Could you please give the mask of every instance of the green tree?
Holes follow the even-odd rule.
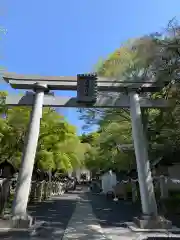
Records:
[[[40,133],[37,150],[36,159],[35,159],[37,167],[45,171],[62,169],[66,171],[73,168],[83,164],[85,152],[85,146],[80,142],[79,138],[76,133],[76,128],[68,123],[62,116],[58,114],[56,110],[52,108],[43,108],[43,115],[41,120]],[[1,106],[2,112],[2,116],[0,119],[0,147],[1,161],[7,160],[12,162],[14,166],[19,167],[22,156],[23,146],[24,148],[24,142],[28,126],[31,108],[25,107],[15,107],[6,109],[2,102]]]
[[[179,131],[180,127],[179,110],[179,82],[179,60],[180,54],[179,49],[180,41],[179,43],[180,35],[179,26],[171,21],[166,32],[153,34],[129,41],[123,45],[112,54],[105,60],[98,63],[97,73],[101,76],[112,77],[123,81],[138,82],[142,82],[155,80],[158,84],[162,84],[164,86],[160,92],[146,95],[147,97],[154,98],[163,98],[168,99],[171,103],[171,108],[159,110],[155,109],[147,111],[148,117],[148,128],[147,135],[150,146],[149,151],[151,159],[163,156],[171,152],[178,151],[179,147]],[[119,110],[115,109],[89,109],[87,110],[81,110],[81,119],[85,120],[87,126],[94,124],[98,125],[100,130],[103,141],[99,147],[98,151],[94,151],[94,156],[105,156],[109,159],[108,163],[114,162],[116,161],[118,166],[123,166],[122,159],[127,157],[127,164],[123,164],[128,166],[131,161],[128,163],[129,160],[134,158],[132,151],[126,155],[118,153],[113,144],[122,143],[126,143],[126,139],[118,138],[117,135],[121,135],[121,131],[118,126],[122,125],[126,121],[130,131],[130,122],[129,111],[124,109]],[[125,136],[127,136],[128,141],[132,141],[130,132],[124,131]],[[160,148],[153,149],[154,144],[163,146]],[[112,125],[116,126],[114,132],[112,131]],[[107,147],[113,145],[113,149]],[[108,133],[106,129],[111,129]]]

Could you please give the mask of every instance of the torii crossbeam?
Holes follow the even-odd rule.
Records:
[[[142,83],[143,82],[124,82],[121,80],[106,78],[102,77],[98,77],[98,90],[101,92],[118,92],[119,94],[115,96],[114,95],[110,96],[100,93],[98,98],[96,102],[90,108],[130,108],[130,102],[129,97],[127,93],[128,92],[141,88],[141,92],[155,92],[160,91],[166,82],[157,83],[154,81]],[[3,79],[15,89],[19,89],[32,90],[36,88],[36,82],[42,85],[46,85],[48,90],[72,90],[77,91],[77,76],[55,76],[21,75],[13,73],[5,73]],[[63,107],[75,107],[79,108],[90,107],[82,103],[78,103],[76,98],[68,97],[63,97],[45,94],[43,104],[44,106]],[[6,104],[14,106],[15,105],[32,105],[33,97],[30,93],[22,97],[17,95],[11,95],[6,98]],[[143,97],[140,97],[140,103],[141,107],[154,108],[165,108],[169,106],[169,102],[164,99],[156,99],[156,100]]]
[[[46,94],[44,95],[43,106],[46,107],[61,107],[82,108],[89,108],[87,107],[96,108],[129,108],[130,106],[130,100],[129,96],[125,94],[120,94],[122,95],[114,97],[112,96],[106,96],[99,94],[99,96],[94,104],[89,106],[87,104],[83,103],[78,103],[76,97],[53,96],[50,94]],[[5,98],[5,104],[9,106],[32,106],[33,104],[34,98],[34,94],[29,92],[23,96],[17,95],[10,95]],[[166,108],[170,106],[169,102],[167,100],[163,99],[149,99],[144,97],[140,97],[140,100],[139,98],[141,108]]]

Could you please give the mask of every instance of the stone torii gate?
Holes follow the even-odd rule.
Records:
[[[27,137],[25,143],[21,166],[19,173],[15,197],[13,204],[13,221],[21,220],[31,222],[31,218],[27,215],[27,207],[33,169],[40,127],[40,120],[42,116],[42,110],[43,106],[61,107],[92,108],[130,108],[130,112],[132,124],[132,132],[135,151],[141,198],[142,210],[143,215],[150,216],[157,216],[157,208],[150,168],[147,147],[144,132],[141,114],[141,108],[167,108],[169,105],[165,99],[160,99],[154,100],[140,96],[139,91],[144,92],[158,92],[163,88],[164,84],[157,84],[156,82],[142,83],[134,83],[118,81],[115,79],[97,77],[97,89],[99,92],[95,103],[87,104],[82,101],[80,103],[77,98],[71,97],[65,97],[55,96],[49,91],[64,90],[78,90],[78,77],[52,77],[20,75],[13,73],[5,73],[3,78],[12,88],[17,89],[31,90],[31,92],[27,92],[24,96],[11,95],[6,97],[5,102],[7,106],[15,106],[19,105],[24,106],[32,106],[32,109]],[[111,92],[118,93],[117,96],[108,94],[104,95],[104,92],[109,93]]]

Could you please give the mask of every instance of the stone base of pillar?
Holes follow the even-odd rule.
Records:
[[[11,227],[14,228],[20,229],[24,229],[32,227],[32,226],[35,222],[35,220],[32,216],[26,215],[28,216],[13,216],[11,219]]]
[[[161,216],[142,216],[140,217],[134,217],[134,222],[137,227],[137,228],[144,229],[171,229],[172,227],[172,222],[168,220]]]

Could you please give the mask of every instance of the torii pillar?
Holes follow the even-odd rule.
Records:
[[[43,101],[44,97],[44,93],[47,89],[46,85],[36,83],[34,89],[35,94],[34,98],[34,102],[32,108],[31,116],[29,124],[29,127],[25,141],[25,145],[23,154],[20,168],[18,177],[16,191],[13,203],[12,215],[13,215],[12,219],[12,223],[13,227],[29,227],[32,223],[32,217],[28,216],[27,209],[28,200],[30,192],[31,184],[31,180],[33,171],[34,163],[36,152],[37,147],[40,128],[40,121],[42,117]]]
[[[142,211],[143,215],[152,216],[157,216],[157,206],[154,192],[153,181],[152,179],[150,165],[148,157],[147,141],[145,138],[144,129],[142,119],[141,110],[139,100],[139,94],[136,92],[131,92],[129,93],[130,101],[130,110],[132,125],[132,132],[134,144],[136,159],[137,169],[139,182],[141,201],[142,207]]]
[[[157,206],[155,196],[153,182],[148,155],[147,143],[147,139],[145,139],[144,128],[142,120],[141,107],[140,109],[139,95],[137,92],[133,91],[129,93],[130,103],[130,110],[132,125],[132,133],[134,144],[136,159],[137,168],[139,184],[141,201],[142,209],[142,216],[133,218],[136,226],[142,229],[157,229],[161,228],[168,229],[172,228],[172,223],[164,218],[165,217],[158,216]]]

